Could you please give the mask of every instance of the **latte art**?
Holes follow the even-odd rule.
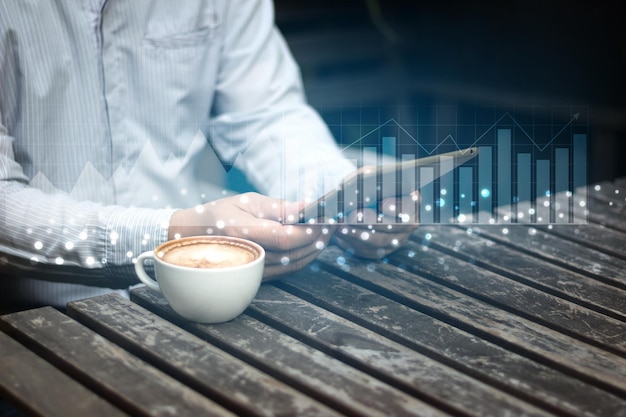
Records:
[[[246,264],[256,259],[258,255],[252,248],[242,245],[237,245],[226,242],[222,243],[218,242],[214,243],[198,242],[192,244],[177,246],[173,246],[165,250],[159,257],[166,262],[182,266],[196,268],[223,268]]]

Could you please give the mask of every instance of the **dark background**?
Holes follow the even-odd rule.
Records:
[[[375,1],[275,0],[277,23],[300,65],[309,101],[321,113],[339,140],[348,140],[345,125],[372,124],[392,118],[402,118],[402,109],[445,104],[483,106],[497,108],[533,109],[533,117],[549,119],[569,118],[573,112],[555,117],[557,112],[584,108],[579,124],[589,126],[589,180],[594,182],[626,176],[626,164],[622,161],[626,153],[626,42],[625,6],[606,2],[568,2],[562,1],[526,2],[408,1],[386,0]]]

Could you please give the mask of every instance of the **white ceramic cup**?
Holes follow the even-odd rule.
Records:
[[[240,315],[249,305],[256,295],[262,280],[265,256],[265,250],[256,243],[248,240],[226,236],[194,236],[168,241],[158,246],[154,251],[144,252],[136,259],[135,270],[140,280],[149,288],[161,293],[175,312],[187,320],[203,323],[218,323],[231,320]],[[153,259],[156,281],[146,273],[144,264],[147,259]]]

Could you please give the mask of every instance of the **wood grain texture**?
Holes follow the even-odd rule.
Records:
[[[29,415],[68,417],[100,416],[105,417],[126,416],[126,414],[91,391],[4,333],[0,331],[0,396],[7,399],[24,412]]]
[[[0,317],[0,327],[66,373],[118,407],[133,415],[142,416],[223,416],[231,414],[211,401],[97,334],[51,307],[29,310]]]
[[[314,416],[328,416],[338,414],[331,409],[225,352],[171,323],[158,317],[140,306],[113,294],[70,303],[68,307],[69,314],[139,356],[201,393],[239,414],[261,416],[285,415]]]

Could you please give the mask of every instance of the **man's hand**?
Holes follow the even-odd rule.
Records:
[[[245,238],[259,243],[266,251],[264,279],[273,277],[300,269],[316,258],[321,250],[326,247],[334,229],[326,226],[284,224],[297,222],[301,205],[267,197],[256,193],[247,193],[218,200],[195,207],[176,211],[171,218],[168,237],[172,239],[186,236],[212,234],[217,235],[226,235]]]
[[[360,211],[353,211],[348,214],[345,224],[339,225],[335,233],[335,239],[340,247],[357,256],[370,259],[379,259],[383,258],[403,245],[408,241],[410,236],[418,227],[418,206],[419,195],[416,191],[410,196],[402,199],[400,203],[394,198],[387,199],[382,202],[381,211],[383,215],[383,222],[388,218],[388,223],[380,223],[376,210],[366,208]]]

